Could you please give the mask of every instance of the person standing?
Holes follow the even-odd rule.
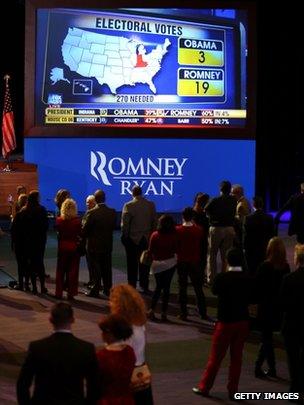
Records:
[[[218,296],[218,311],[217,320],[212,340],[212,345],[207,364],[197,388],[195,386],[192,390],[195,394],[207,397],[213,385],[221,363],[229,347],[230,350],[230,362],[227,388],[230,399],[234,399],[234,394],[238,391],[238,387],[242,363],[242,354],[245,341],[249,333],[249,315],[248,306],[253,300],[252,283],[248,275],[243,271],[242,267],[243,259],[241,250],[237,248],[232,248],[227,251],[226,255],[228,266],[228,271],[224,273],[218,274],[215,278],[212,290],[213,294]]]
[[[61,206],[60,216],[56,218],[56,223],[55,227],[57,231],[58,239],[57,267],[56,272],[56,288],[55,295],[57,299],[62,299],[65,277],[67,281],[67,287],[68,299],[72,300],[78,293],[78,278],[79,272],[80,256],[77,250],[77,246],[81,236],[81,221],[77,213],[77,207],[76,203],[73,199],[67,198]]]
[[[211,284],[213,281],[215,276],[218,272],[217,267],[217,257],[218,251],[220,251],[221,257],[221,270],[223,273],[226,269],[226,261],[225,257],[227,250],[233,246],[235,236],[235,232],[234,228],[237,202],[235,198],[230,195],[231,189],[231,183],[228,181],[222,181],[220,184],[220,196],[211,199],[207,204],[205,208],[207,214],[209,218],[210,225],[208,243],[209,243],[207,263],[207,282]]]
[[[263,201],[261,197],[255,196],[253,199],[253,204],[254,212],[245,217],[244,221],[243,240],[243,244],[247,266],[250,274],[254,276],[258,267],[266,258],[266,251],[269,240],[275,235],[274,221],[272,215],[265,213],[263,209]]]
[[[139,185],[133,187],[132,191],[133,199],[125,204],[122,211],[121,226],[122,235],[121,239],[126,251],[127,263],[127,276],[129,284],[136,288],[138,279],[143,292],[148,293],[149,291],[149,267],[140,263],[140,257],[142,252],[148,247],[148,243],[151,233],[156,227],[156,212],[154,203],[148,200],[142,196],[142,189]]]
[[[261,332],[261,344],[255,364],[255,377],[260,378],[267,376],[276,377],[276,372],[275,355],[273,341],[273,332],[281,330],[282,318],[282,309],[279,300],[279,294],[284,276],[290,272],[290,267],[287,261],[286,254],[286,249],[283,240],[278,237],[273,237],[269,242],[267,248],[266,260],[258,267],[256,278],[257,301],[258,305],[257,318],[259,328]],[[265,373],[262,369],[262,365],[266,359],[269,368]]]
[[[178,240],[178,252],[177,256],[178,260],[177,268],[179,287],[179,299],[181,311],[180,315],[180,319],[187,320],[188,311],[187,310],[187,297],[188,277],[189,277],[195,292],[197,305],[200,316],[203,319],[207,319],[205,296],[203,290],[203,272],[200,266],[202,251],[203,239],[206,239],[206,235],[203,234],[203,229],[192,222],[193,216],[193,210],[191,207],[187,207],[182,211],[183,221],[182,225],[178,225],[176,228]]]
[[[19,405],[38,404],[48,405],[63,404],[67,405],[72,404],[76,405],[91,404],[95,404],[98,397],[97,378],[97,361],[94,344],[77,338],[72,334],[71,329],[74,319],[73,310],[70,304],[61,302],[53,305],[49,319],[55,332],[48,337],[30,343],[25,360],[21,368],[17,383],[17,399]],[[31,395],[31,387],[34,380],[33,392]]]
[[[119,315],[124,317],[129,322],[132,327],[133,333],[131,337],[126,341],[134,350],[136,358],[135,368],[143,366],[146,362],[145,356],[146,338],[146,324],[147,320],[146,311],[146,305],[143,299],[137,290],[129,284],[120,284],[112,287],[110,294],[110,310],[111,314]],[[153,405],[153,399],[151,383],[149,386],[135,392],[134,393],[135,405]]]
[[[96,202],[95,197],[94,195],[88,195],[86,199],[86,204],[87,210],[82,219],[82,224],[84,224],[86,219],[86,217],[89,211],[97,206]],[[89,274],[89,280],[87,284],[85,285],[89,288],[91,288],[93,283],[93,272],[92,265],[90,261],[90,257],[87,252],[85,254],[86,258],[87,266]],[[85,246],[85,238],[83,238],[81,244],[82,242]]]
[[[300,393],[302,396],[302,401],[304,401],[304,293],[304,245],[296,245],[294,259],[297,270],[285,276],[283,280],[280,298],[282,307],[284,314],[282,332],[284,339],[285,347],[287,355],[290,378],[290,387],[289,391],[295,393]]]
[[[97,205],[94,209],[90,210],[86,215],[83,221],[83,235],[86,239],[87,243],[86,248],[92,268],[92,274],[93,280],[91,290],[86,294],[91,297],[99,297],[99,292],[101,289],[101,278],[103,281],[103,292],[105,296],[109,296],[110,290],[112,286],[112,259],[113,237],[113,232],[115,228],[116,220],[116,213],[114,209],[109,207],[105,204],[105,193],[101,190],[96,190],[94,194]]]

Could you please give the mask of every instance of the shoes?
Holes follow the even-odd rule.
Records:
[[[42,287],[41,290],[41,294],[47,294],[48,293],[48,289],[44,287]]]
[[[98,298],[99,298],[99,292],[98,292],[91,290],[92,291],[85,292],[85,295],[89,297]]]
[[[161,316],[161,320],[164,322],[168,321],[167,315],[164,313],[162,313]]]
[[[54,295],[55,298],[59,300],[62,300],[63,298],[61,294],[61,296],[57,295]]]
[[[188,321],[187,314],[184,314],[182,313],[178,315],[177,318],[183,321]]]
[[[139,291],[141,292],[139,293],[143,293],[142,294],[150,296],[153,295],[153,291],[152,291],[147,288],[143,288],[141,287]]]
[[[197,387],[193,387],[192,390],[192,392],[196,394],[197,395],[199,395],[205,397],[209,397],[209,392],[204,391]]]
[[[258,378],[262,379],[266,378],[267,375],[266,374],[260,367],[256,367],[255,370],[255,372],[254,373],[256,378]]]
[[[75,301],[75,298],[72,296],[68,295],[67,297],[68,301]]]
[[[207,315],[201,315],[201,319],[212,323],[215,323],[216,321],[215,319],[211,317],[206,314]]]
[[[277,374],[275,369],[273,368],[271,368],[264,373],[266,375],[264,376],[275,378],[277,378]]]
[[[157,319],[153,310],[151,308],[147,313],[147,317],[149,320],[154,321]]]
[[[15,290],[23,291],[23,287],[18,284],[17,284],[12,288]]]

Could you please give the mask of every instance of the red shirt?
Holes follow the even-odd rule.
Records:
[[[184,262],[197,263],[201,260],[202,252],[202,244],[204,235],[203,230],[199,225],[194,224],[191,226],[178,225],[176,228],[178,236],[178,262]]]
[[[175,232],[165,233],[161,233],[156,231],[152,233],[150,240],[149,247],[150,251],[154,260],[163,260],[171,258],[177,253],[178,246],[177,233]]]

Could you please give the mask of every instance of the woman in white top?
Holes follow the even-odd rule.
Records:
[[[145,363],[145,355],[146,333],[145,325],[147,320],[146,313],[146,306],[144,300],[135,288],[127,284],[121,284],[113,287],[110,292],[110,308],[111,314],[117,314],[123,316],[132,326],[133,334],[128,341],[128,343],[133,349],[135,353],[136,359],[135,367],[140,366]],[[152,390],[150,385],[148,388],[134,393],[134,397],[136,405],[152,405],[153,403]]]

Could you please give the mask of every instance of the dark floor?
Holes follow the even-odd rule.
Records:
[[[196,385],[206,362],[210,346],[213,324],[200,321],[195,308],[192,289],[190,287],[190,323],[177,320],[178,306],[176,294],[177,289],[176,280],[174,280],[169,310],[169,322],[147,322],[147,358],[153,373],[153,391],[156,405],[184,405],[228,403],[226,388],[228,359],[226,358],[215,382],[211,398],[204,398],[196,396],[191,392],[191,388]],[[51,275],[47,284],[50,294],[45,296],[36,296],[6,288],[0,290],[0,405],[15,404],[15,381],[29,341],[43,337],[51,331],[48,321],[48,311],[55,300],[52,296],[54,289],[54,275],[56,263],[56,235],[50,231],[45,261],[47,273]],[[285,355],[280,334],[275,335],[279,379],[256,380],[253,375],[253,366],[258,347],[258,333],[252,332],[245,346],[243,368],[240,383],[240,392],[288,392],[288,374]],[[97,323],[101,313],[108,313],[108,300],[102,299],[88,298],[81,292],[73,305],[77,320],[74,326],[75,335],[92,342],[97,346],[102,345]],[[113,262],[114,272],[114,283],[126,282],[124,252],[119,240],[119,233],[115,234]],[[16,264],[10,248],[10,241],[8,233],[0,239],[0,263],[9,274],[16,277]],[[295,240],[286,236],[286,226],[281,226],[280,233],[286,243],[289,258],[291,263]],[[216,302],[209,290],[205,288],[209,315],[215,315]],[[82,260],[80,272],[80,284],[87,280],[86,262]],[[246,405],[261,402],[256,400],[245,400]],[[268,400],[270,404],[278,401]],[[282,404],[288,401],[282,400]]]

